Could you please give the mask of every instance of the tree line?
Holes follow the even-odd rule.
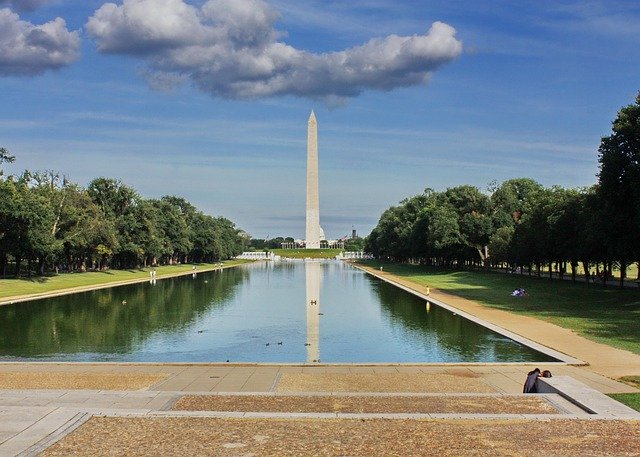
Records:
[[[25,172],[20,176],[4,175],[0,169],[0,273],[6,277],[10,266],[15,277],[22,275],[25,265],[27,274],[35,273],[42,275],[52,271],[83,271],[87,269],[123,269],[191,262],[212,262],[230,258],[242,252],[247,236],[228,219],[204,214],[184,198],[173,196],[165,196],[159,199],[144,199],[132,188],[115,179],[97,178],[84,188],[53,172]],[[0,162],[11,162],[15,159],[5,148],[0,148]]]
[[[487,267],[523,268],[538,274],[547,266],[550,274],[554,269],[561,275],[570,273],[574,280],[580,264],[589,279],[590,268],[594,267],[603,281],[612,276],[613,267],[620,268],[621,286],[629,265],[640,261],[640,132],[640,93],[633,104],[622,108],[613,122],[611,134],[602,138],[599,150],[599,165],[598,182],[589,188],[569,189],[558,186],[546,188],[530,178],[512,179],[491,187],[488,193],[481,192],[477,187],[466,185],[450,188],[442,192],[426,189],[422,194],[406,199],[385,211],[366,241],[366,249],[377,257],[401,262],[411,260],[423,263],[451,267],[483,266]]]

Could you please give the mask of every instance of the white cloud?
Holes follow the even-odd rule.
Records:
[[[9,6],[21,11],[32,11],[42,6],[47,3],[51,3],[51,0],[0,0],[0,6],[5,5]]]
[[[0,76],[35,75],[40,74],[48,70],[57,69],[67,65],[78,59],[80,52],[80,41],[79,32],[67,30],[65,21],[60,17],[41,25],[35,25],[29,22],[20,20],[19,16],[7,8],[2,8],[0,12]]]
[[[389,35],[343,51],[319,54],[297,49],[279,40],[283,35],[273,27],[280,16],[263,0],[209,0],[199,9],[180,0],[125,0],[121,5],[107,3],[97,10],[87,23],[86,29],[96,39],[100,52],[139,56],[147,61],[152,81],[164,80],[175,81],[177,75],[191,79],[197,87],[215,97],[247,99],[287,95],[316,98],[332,102],[355,96],[368,89],[390,90],[399,87],[426,83],[431,73],[460,54],[463,45],[455,36],[455,29],[441,22],[434,22],[426,34],[410,36]]]

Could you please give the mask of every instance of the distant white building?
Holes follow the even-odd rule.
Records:
[[[238,256],[236,256],[236,259],[255,260],[278,260],[281,258],[272,252],[256,251],[248,251],[244,252]]]

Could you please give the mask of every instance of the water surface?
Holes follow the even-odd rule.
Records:
[[[175,362],[279,362],[283,363],[318,362],[404,362],[534,362],[555,360],[547,356],[436,306],[339,261],[283,261],[257,263],[216,271],[140,284],[111,288],[0,307],[0,359],[8,360]]]

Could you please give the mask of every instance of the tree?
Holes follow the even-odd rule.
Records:
[[[15,162],[15,156],[11,155],[8,150],[2,147],[0,147],[0,164],[4,162],[11,163]],[[0,174],[1,176],[1,172],[0,170]]]
[[[510,225],[506,225],[496,229],[495,233],[490,237],[489,248],[492,257],[492,261],[494,265],[501,262],[506,262],[509,264],[513,263],[514,257],[512,254],[512,241],[515,230],[514,226]]]
[[[622,108],[612,124],[612,134],[602,138],[599,150],[599,161],[600,165],[598,194],[602,203],[607,223],[607,242],[610,256],[620,260],[621,277],[620,281],[622,287],[627,266],[630,260],[640,260],[640,240],[638,236],[640,232],[640,92],[636,98],[635,103]]]
[[[345,251],[355,252],[364,251],[365,241],[363,238],[359,237],[354,237],[356,238],[350,238],[345,241],[345,243],[344,247]]]
[[[160,200],[151,200],[150,204],[154,207],[157,227],[162,233],[164,237],[163,244],[163,254],[165,263],[171,264],[185,261],[192,246],[189,236],[189,229],[186,218],[182,214],[180,206],[174,203],[169,198],[164,198]]]
[[[489,245],[490,239],[494,232],[494,227],[492,219],[492,207],[490,198],[480,192],[478,188],[466,185],[452,188],[446,190],[443,195],[443,199],[445,203],[451,206],[458,216],[458,224],[463,244],[476,250],[485,267],[489,267]]]
[[[493,207],[494,223],[495,227],[501,227],[518,223],[524,214],[531,210],[532,205],[535,203],[537,197],[543,190],[543,186],[531,179],[527,178],[519,178],[505,181],[492,193],[491,198]]]
[[[16,184],[13,179],[8,179],[4,180],[0,179],[0,267],[3,277],[7,275],[8,256],[13,254],[13,248],[17,245],[19,232],[18,228],[19,222],[16,212],[16,208],[18,199]]]
[[[15,272],[16,277],[20,275],[22,261],[26,259],[31,266],[32,261],[37,259],[42,266],[47,256],[52,253],[54,245],[54,238],[50,231],[54,218],[54,214],[49,200],[28,187],[28,174],[24,174],[15,184],[12,195],[10,223],[9,229],[10,233],[10,241],[8,245],[8,252],[13,255],[16,267]],[[31,274],[30,267],[27,274]]]

